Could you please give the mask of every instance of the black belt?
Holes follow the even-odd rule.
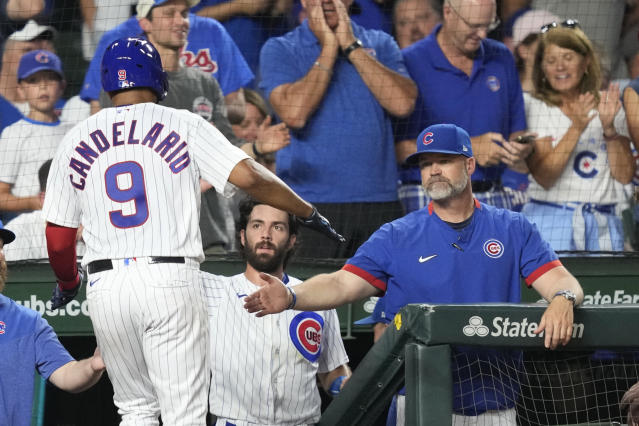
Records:
[[[91,262],[87,265],[87,270],[89,274],[92,274],[109,270],[113,269],[113,262],[109,259],[105,259],[103,260],[98,260]],[[148,257],[148,264],[163,263],[168,263],[185,264],[185,257],[174,257],[160,256],[158,257]]]
[[[471,182],[472,188],[473,193],[486,192],[490,190],[495,186],[496,186],[496,182],[492,181],[484,180],[477,180]]]

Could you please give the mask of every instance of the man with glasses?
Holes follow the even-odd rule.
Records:
[[[472,177],[473,192],[480,201],[500,207],[514,209],[524,204],[524,193],[516,189],[525,189],[527,181],[525,160],[532,150],[532,145],[513,141],[526,130],[526,123],[522,91],[512,54],[503,44],[487,38],[487,34],[499,24],[494,0],[446,0],[443,6],[443,22],[426,38],[403,50],[403,54],[409,73],[418,85],[419,95],[413,114],[397,126],[397,151],[399,162],[415,151],[414,139],[424,127],[439,123],[453,123],[465,129],[471,136],[473,150],[476,154],[478,166]],[[410,210],[423,207],[428,200],[419,184],[419,169],[405,167],[404,182],[414,180],[414,188],[402,187],[406,192],[399,197]]]

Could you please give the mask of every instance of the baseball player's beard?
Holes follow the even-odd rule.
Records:
[[[243,249],[248,263],[256,270],[260,272],[271,273],[276,272],[280,267],[282,265],[287,252],[286,246],[282,247],[278,247],[271,243],[262,243],[256,243],[252,249],[246,246]],[[273,254],[265,254],[267,253],[259,254],[257,252],[258,248],[269,248],[275,251]]]
[[[8,276],[8,270],[7,265],[4,259],[0,261],[0,293],[4,290],[5,284],[7,280]]]
[[[424,187],[426,193],[432,200],[438,201],[455,197],[463,192],[468,184],[468,173],[466,169],[464,169],[463,174],[459,181],[452,182],[448,179],[441,177],[430,179]]]

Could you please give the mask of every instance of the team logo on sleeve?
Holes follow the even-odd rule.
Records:
[[[0,321],[0,335],[5,334],[6,328],[6,324],[2,321]]]
[[[486,81],[486,83],[488,87],[491,91],[496,92],[500,89],[500,83],[499,79],[495,76],[489,76]]]
[[[592,178],[598,173],[598,169],[595,168],[594,162],[597,158],[597,156],[594,152],[588,151],[583,151],[575,156],[574,165],[574,170],[580,177],[585,178]]]
[[[493,239],[489,239],[484,243],[483,248],[485,254],[490,257],[495,259],[500,257],[503,255],[504,249],[503,244],[499,240]]]
[[[320,315],[315,312],[301,312],[295,316],[291,322],[289,329],[290,338],[297,349],[308,361],[315,362],[319,357],[321,350],[321,337],[324,324],[324,320]]]

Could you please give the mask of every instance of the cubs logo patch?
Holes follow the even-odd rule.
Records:
[[[49,55],[45,52],[41,52],[35,55],[35,60],[40,63],[46,63],[50,62],[50,60]]]
[[[573,168],[578,175],[583,178],[592,178],[598,173],[598,169],[595,168],[595,160],[597,159],[597,155],[593,152],[589,151],[583,151],[578,154],[575,157]]]
[[[6,324],[2,321],[0,321],[0,335],[5,334],[6,330]]]
[[[488,76],[486,80],[487,87],[492,91],[495,92],[499,91],[500,87],[500,83],[499,79],[495,76]]]
[[[315,312],[301,312],[295,316],[291,322],[289,329],[289,333],[291,340],[296,348],[304,358],[311,362],[315,362],[319,358],[321,351],[321,337],[324,324],[324,320],[320,315]]]
[[[493,239],[489,239],[484,243],[483,248],[484,252],[487,256],[495,259],[500,257],[503,255],[504,249],[503,244],[499,240]]]
[[[428,145],[432,143],[434,140],[432,139],[433,135],[433,133],[432,132],[428,132],[424,134],[423,139],[423,143],[424,145]]]

